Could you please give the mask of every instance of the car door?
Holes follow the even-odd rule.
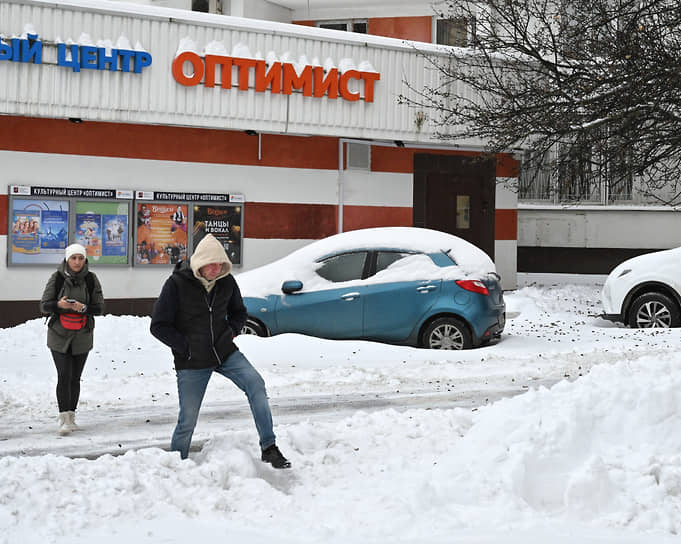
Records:
[[[372,282],[370,278],[363,297],[364,305],[364,337],[391,342],[405,341],[416,325],[433,305],[440,295],[441,287],[441,280],[412,279],[404,281]],[[404,259],[415,261],[421,259],[429,259],[427,255],[420,254],[416,255],[391,251],[379,251],[376,255],[376,273],[380,272]],[[412,277],[411,267],[404,266],[404,275]]]
[[[362,280],[367,256],[367,251],[360,251],[331,256],[323,260],[316,273],[328,281],[339,286],[321,289],[307,290],[304,285],[301,291],[291,294],[283,294],[278,301],[275,310],[278,333],[292,332],[333,339],[343,339],[360,338],[362,334],[362,298],[365,287],[356,285],[343,286],[343,284],[355,280]]]

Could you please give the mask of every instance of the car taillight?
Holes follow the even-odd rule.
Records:
[[[478,280],[457,280],[455,283],[460,287],[466,290],[473,292],[479,293],[485,295],[489,295],[489,292],[487,288],[484,283]]]

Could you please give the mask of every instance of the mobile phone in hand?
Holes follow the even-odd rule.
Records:
[[[65,302],[73,303],[78,302],[74,299],[69,298],[65,300],[67,301]]]

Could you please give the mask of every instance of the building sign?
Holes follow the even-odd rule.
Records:
[[[8,239],[8,261],[10,265],[42,264],[56,264],[63,260],[65,247],[72,243],[79,243],[85,247],[89,263],[126,265],[130,262],[129,250],[130,239],[129,218],[131,206],[132,190],[92,189],[56,187],[22,186],[14,185],[9,188],[10,205]]]
[[[304,65],[299,73],[292,62],[268,62],[263,60],[215,55],[207,55],[203,58],[193,51],[183,51],[172,62],[172,72],[175,80],[183,86],[195,86],[203,81],[205,87],[216,87],[216,67],[220,67],[220,88],[230,89],[234,86],[242,91],[254,88],[256,92],[266,92],[290,95],[295,90],[301,91],[303,96],[316,97],[341,98],[351,102],[360,100],[362,96],[365,102],[374,102],[374,83],[380,79],[380,74],[376,72],[351,69],[340,71],[337,67],[326,70],[320,66]],[[187,63],[191,66],[190,75],[185,74],[184,68]],[[351,83],[359,87],[358,91],[351,90]],[[232,73],[236,73],[235,81]]]
[[[191,254],[200,240],[208,233],[212,234],[222,245],[233,264],[238,265],[242,263],[242,216],[244,197],[240,194],[220,194],[158,191],[135,191],[136,204],[135,265],[172,265],[184,259]]]
[[[70,68],[75,72],[79,72],[83,69],[116,71],[141,73],[142,69],[152,65],[152,55],[145,51],[99,47],[88,45],[57,43],[57,65]],[[25,38],[0,39],[0,61],[8,61],[38,64],[42,64],[43,50],[43,42],[39,40],[37,34],[27,34]]]

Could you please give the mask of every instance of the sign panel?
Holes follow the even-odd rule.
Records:
[[[41,200],[16,198],[12,200],[10,215],[11,219],[9,253],[9,261],[14,264],[58,264],[63,258],[63,251],[68,243],[69,202],[65,200]]]

